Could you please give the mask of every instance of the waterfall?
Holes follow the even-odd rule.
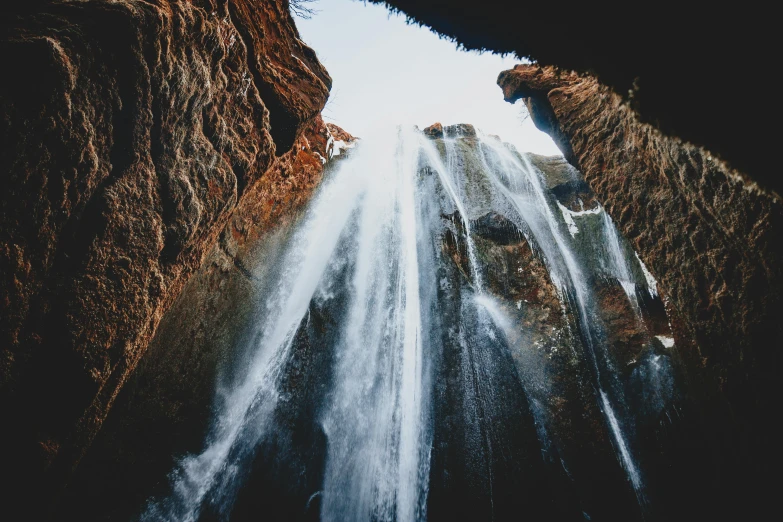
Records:
[[[322,421],[328,442],[322,513],[322,520],[346,521],[377,520],[415,520],[422,517],[422,506],[425,499],[429,441],[425,421],[424,359],[420,308],[418,246],[422,225],[417,216],[415,194],[418,157],[417,136],[409,129],[400,130],[399,140],[385,139],[382,145],[392,151],[362,149],[350,168],[362,167],[373,180],[362,199],[355,250],[355,271],[352,281],[350,309],[343,338],[335,348],[337,356],[334,392]],[[379,156],[387,160],[378,163]]]
[[[638,316],[641,313],[636,295],[636,288],[626,256],[622,249],[617,230],[607,212],[601,212],[602,222],[602,230],[603,234],[606,239],[606,245],[608,252],[610,272],[618,281],[622,287],[635,310]]]
[[[271,417],[279,399],[279,382],[296,332],[306,313],[334,251],[358,200],[365,190],[366,180],[359,170],[347,169],[340,172],[322,188],[298,230],[289,242],[289,248],[283,259],[279,281],[272,288],[272,295],[266,302],[262,320],[256,326],[258,342],[251,352],[246,372],[237,379],[228,390],[220,390],[218,399],[221,409],[214,422],[213,430],[202,453],[185,457],[172,474],[173,492],[169,498],[150,501],[142,520],[197,520],[203,503],[212,501],[222,507],[233,497],[240,468],[270,428]]]
[[[293,439],[304,426],[316,441],[313,452],[295,456],[300,475],[314,476],[319,487],[291,483],[290,503],[306,499],[301,509],[318,510],[322,521],[411,521],[428,519],[431,507],[445,514],[443,495],[463,490],[494,517],[522,500],[549,509],[546,485],[531,474],[551,466],[548,477],[571,476],[558,439],[551,436],[555,414],[547,400],[555,386],[551,367],[519,320],[523,302],[509,303],[500,298],[491,271],[491,241],[478,235],[476,222],[490,215],[503,216],[543,263],[554,287],[568,331],[570,364],[584,364],[615,454],[642,505],[645,485],[635,454],[632,417],[624,397],[624,381],[596,319],[597,303],[590,282],[596,271],[586,265],[577,243],[581,220],[598,218],[603,239],[602,270],[620,283],[638,314],[642,313],[633,295],[640,271],[602,207],[572,212],[555,199],[529,158],[491,136],[449,136],[433,141],[414,128],[399,128],[366,139],[334,163],[308,209],[286,241],[286,247],[262,284],[266,297],[250,329],[252,342],[238,349],[237,362],[217,388],[214,420],[200,453],[183,456],[170,474],[171,494],[148,500],[141,518],[147,520],[230,519],[244,487],[268,458],[280,463],[291,455],[258,453],[265,443]],[[320,373],[319,387],[310,392],[289,383],[304,378],[294,359],[312,357],[312,353],[328,354],[328,364],[307,371]],[[294,421],[284,421],[297,393],[312,406],[298,411]],[[540,455],[529,456],[531,444],[540,447]]]
[[[562,222],[556,219],[550,199],[546,195],[540,176],[530,162],[507,146],[494,139],[482,137],[481,148],[483,152],[482,159],[495,185],[517,212],[521,229],[529,228],[532,240],[542,249],[553,279],[563,290],[563,296],[570,288],[574,293],[589,354],[592,360],[596,377],[595,384],[601,399],[601,406],[616,445],[618,456],[630,479],[641,503],[644,497],[642,480],[629,447],[626,435],[615,414],[610,397],[606,394],[617,386],[610,359],[604,346],[594,341],[595,333],[591,328],[592,318],[590,309],[593,305],[584,273],[572,248],[562,233]],[[602,222],[604,232],[608,238],[610,257],[613,267],[624,290],[635,305],[635,301],[628,289],[631,278],[624,259],[621,254],[616,230],[607,215]],[[564,219],[566,226],[574,226]]]

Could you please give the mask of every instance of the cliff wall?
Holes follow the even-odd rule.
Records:
[[[4,145],[0,157],[0,404],[4,425],[2,447],[8,507],[50,497],[65,481],[105,419],[119,391],[143,355],[165,313],[217,241],[237,206],[255,193],[258,180],[289,173],[277,190],[295,193],[311,180],[298,180],[288,164],[297,158],[290,153],[324,106],[332,81],[311,50],[300,41],[285,0],[271,2],[202,0],[93,1],[39,1],[0,8],[0,65],[7,80],[0,85],[0,131]],[[27,519],[41,502],[27,504]],[[250,225],[233,223],[234,231]]]
[[[119,394],[105,422],[72,478],[57,510],[57,516],[76,520],[125,521],[137,516],[150,495],[166,495],[169,474],[182,454],[199,452],[215,406],[216,388],[227,369],[252,339],[249,333],[266,296],[260,280],[273,264],[294,224],[325,174],[342,155],[333,157],[335,140],[352,141],[352,137],[340,128],[323,122],[319,116],[297,140],[293,149],[250,190],[237,207],[201,266],[189,280],[162,320],[144,356]]]
[[[701,425],[708,437],[714,470],[711,496],[718,507],[728,503],[737,516],[760,509],[769,487],[764,477],[780,463],[780,452],[772,434],[770,413],[776,406],[779,395],[776,383],[782,337],[783,253],[780,236],[783,225],[783,206],[778,196],[763,189],[703,149],[661,134],[657,129],[639,121],[635,112],[613,91],[593,78],[546,67],[521,65],[502,73],[498,80],[507,101],[524,100],[536,125],[553,137],[569,161],[578,168],[665,291],[678,349],[687,363],[693,398],[702,414]]]

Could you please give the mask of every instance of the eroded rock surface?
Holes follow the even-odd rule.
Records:
[[[28,519],[59,489],[102,424],[116,396],[147,347],[167,309],[223,233],[222,248],[230,251],[238,238],[260,233],[250,225],[278,220],[288,204],[299,205],[321,172],[300,164],[322,161],[290,152],[299,145],[325,103],[332,81],[311,50],[300,41],[285,1],[92,1],[78,2],[47,1],[1,7],[0,66],[9,80],[0,85],[3,149],[0,159],[0,270],[2,274],[0,308],[0,404],[4,417],[2,458],[8,506],[27,501]],[[240,216],[232,214],[239,203],[256,207]]]
[[[508,102],[524,99],[537,126],[553,137],[570,162],[584,174],[586,180],[659,282],[673,321],[676,345],[686,364],[696,406],[702,413],[701,428],[706,433],[715,475],[706,486],[715,516],[741,515],[762,510],[768,496],[766,478],[780,463],[779,445],[773,440],[770,414],[778,402],[777,373],[780,367],[783,303],[783,246],[779,240],[783,229],[783,206],[780,199],[702,149],[662,135],[654,128],[641,122],[619,96],[593,78],[544,67],[521,65],[501,74],[498,81]]]
[[[144,357],[119,395],[101,430],[77,470],[67,490],[59,512],[78,520],[123,521],[136,517],[150,495],[166,493],[168,475],[181,454],[198,452],[213,414],[215,391],[220,376],[244,345],[250,343],[248,328],[265,298],[261,281],[265,272],[273,266],[285,240],[325,173],[340,157],[323,162],[333,141],[337,139],[350,143],[356,139],[337,125],[323,123],[319,116],[277,165],[252,187],[250,194],[241,201],[203,262],[164,317]]]

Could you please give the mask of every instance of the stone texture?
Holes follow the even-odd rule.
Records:
[[[476,137],[476,131],[474,126],[470,124],[455,124],[443,128],[444,135],[451,138],[458,137]]]
[[[160,0],[155,2],[90,0],[85,2],[45,1],[1,7],[0,65],[7,79],[0,86],[0,130],[5,144],[0,157],[0,346],[0,408],[9,430],[3,430],[3,476],[16,487],[4,488],[8,509],[25,501],[32,512],[61,487],[106,417],[119,390],[143,355],[162,317],[225,229],[237,204],[251,198],[257,208],[251,213],[260,225],[279,218],[288,200],[298,204],[315,180],[299,162],[314,162],[290,154],[325,104],[331,80],[311,50],[300,41],[285,2]],[[235,217],[221,244],[230,249],[235,236],[251,235],[251,221]],[[277,179],[272,196],[255,185],[265,178]]]
[[[701,429],[706,433],[715,472],[708,486],[715,514],[741,516],[761,512],[769,497],[766,476],[780,464],[780,448],[774,439],[770,412],[775,410],[780,394],[776,383],[781,351],[783,302],[783,246],[779,240],[783,224],[783,206],[776,194],[764,190],[705,150],[665,136],[648,124],[642,123],[621,97],[593,78],[548,67],[521,65],[500,74],[498,81],[508,102],[524,99],[537,126],[553,137],[569,161],[579,170],[659,282],[672,320],[677,348],[686,365],[693,400],[701,414]]]
[[[120,393],[101,430],[77,469],[57,510],[58,517],[88,521],[126,521],[136,516],[150,495],[167,493],[167,476],[181,454],[200,451],[213,411],[216,381],[226,366],[248,342],[247,326],[266,296],[258,285],[263,274],[274,262],[280,246],[328,169],[344,155],[323,164],[330,138],[351,142],[355,139],[337,125],[323,123],[319,116],[296,141],[292,150],[281,158],[277,165],[252,187],[248,196],[241,201],[203,262],[165,315],[144,357]]]

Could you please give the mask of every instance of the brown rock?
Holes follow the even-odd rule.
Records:
[[[444,133],[442,123],[436,122],[423,130],[423,133],[427,136],[433,139],[442,138]]]
[[[334,140],[343,141],[347,143],[352,143],[358,139],[340,127],[332,123],[325,123],[326,127],[329,133],[330,133]]]
[[[144,353],[163,315],[220,236],[238,204],[249,197],[267,195],[256,184],[269,176],[280,178],[271,199],[295,205],[315,180],[304,166],[314,160],[287,155],[324,106],[331,80],[310,49],[301,43],[284,1],[263,2],[164,1],[156,2],[35,2],[35,9],[3,6],[0,66],[9,80],[0,86],[3,146],[0,183],[0,286],[0,407],[9,430],[3,430],[3,474],[14,486],[3,491],[9,499],[35,508],[64,482],[108,414],[116,395]],[[280,211],[272,204],[260,222],[273,221]],[[4,503],[6,513],[12,513],[15,503]]]
[[[335,125],[324,124],[318,116],[294,145],[241,201],[202,263],[164,316],[143,359],[120,392],[100,431],[78,467],[56,512],[58,517],[79,520],[127,520],[135,516],[156,483],[165,483],[176,455],[200,451],[211,416],[216,380],[224,363],[246,344],[242,336],[264,296],[258,289],[259,272],[268,268],[281,238],[288,234],[331,163],[324,165],[329,137],[346,140],[353,137]],[[162,437],[152,437],[148,434],[166,434]],[[140,487],[127,488],[129,483]]]

